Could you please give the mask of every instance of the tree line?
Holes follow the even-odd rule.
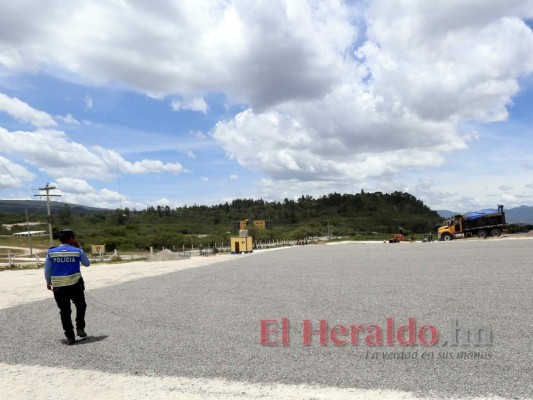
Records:
[[[66,227],[77,230],[83,244],[106,244],[106,249],[132,250],[152,247],[181,248],[185,246],[206,246],[228,242],[230,237],[238,233],[234,228],[234,223],[242,219],[271,221],[272,228],[263,230],[249,226],[249,233],[256,236],[256,240],[298,239],[330,235],[356,238],[397,232],[400,226],[406,232],[420,234],[434,232],[441,218],[420,200],[408,193],[403,192],[383,193],[379,192],[369,193],[363,191],[355,194],[332,193],[318,197],[303,195],[295,200],[286,198],[282,201],[266,201],[262,199],[239,199],[214,205],[201,205],[195,204],[174,208],[167,206],[153,206],[140,210],[126,208],[122,209],[72,213],[72,206],[65,204],[54,215],[54,232]],[[14,215],[0,214],[0,220],[13,220]],[[35,214],[32,219],[44,219]]]

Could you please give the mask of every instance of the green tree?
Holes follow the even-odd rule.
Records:
[[[71,209],[72,208],[68,205],[70,204],[65,203],[58,213],[58,219],[61,225],[66,225],[70,224],[72,216]]]

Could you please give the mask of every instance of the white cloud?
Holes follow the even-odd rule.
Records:
[[[117,192],[106,188],[98,189],[92,186],[86,181],[82,179],[63,177],[65,178],[59,178],[52,184],[59,189],[62,197],[60,199],[62,202],[76,204],[85,205],[98,208],[113,209],[119,208],[121,203],[128,203],[127,199],[125,198]]]
[[[240,177],[236,174],[231,174],[229,177],[230,180],[238,180],[239,178]]]
[[[91,186],[91,190],[83,193],[72,193],[62,190],[62,195],[61,200],[62,202],[85,205],[98,208],[115,209],[119,208],[122,203],[122,207],[127,207],[132,203],[117,192],[105,188],[103,189],[97,189]]]
[[[171,201],[166,198],[162,198],[152,203],[156,206],[166,207],[167,206],[171,207],[173,204]]]
[[[196,155],[195,154],[192,150],[188,150],[187,153],[187,157],[191,159],[196,159]]]
[[[38,130],[34,132],[19,131],[17,132],[10,132],[0,127],[0,151],[20,155],[25,158],[26,162],[39,168],[55,176],[63,176],[68,169],[76,167],[78,172],[82,172],[87,173],[92,176],[96,174],[100,174],[105,171],[105,164],[102,160],[83,145],[70,141],[64,132],[55,130]],[[54,142],[54,146],[50,145]]]
[[[234,155],[243,166],[252,169],[258,169],[275,179],[283,180],[288,179],[327,181],[360,180],[396,172],[400,168],[414,168],[442,164],[443,159],[439,152],[465,148],[465,142],[455,133],[453,124],[424,121],[413,115],[398,115],[396,121],[390,121],[377,110],[375,104],[369,104],[363,110],[358,109],[357,99],[351,103],[347,96],[331,105],[323,102],[310,103],[305,107],[287,107],[288,113],[273,112],[256,115],[251,109],[241,113],[232,121],[218,123],[213,133],[214,138],[220,142],[229,153]]]
[[[53,176],[63,177],[67,171],[72,170],[85,178],[102,180],[113,179],[116,174],[118,168],[121,173],[141,174],[166,172],[177,173],[185,171],[180,163],[164,163],[159,160],[145,159],[133,162],[128,161],[115,151],[106,149],[100,146],[96,146],[90,149],[79,143],[71,141],[64,132],[55,130],[38,130],[34,132],[19,131],[15,132],[10,132],[0,127],[0,152],[17,154],[25,158],[26,162]]]
[[[98,208],[114,209],[119,207],[120,203],[132,205],[133,203],[116,192],[106,188],[98,189],[92,186],[86,181],[81,179],[64,177],[51,182],[51,186],[57,187],[59,191],[54,194],[61,194],[59,201],[66,203],[85,205]],[[21,199],[30,200],[35,198],[23,196],[12,197],[15,199]],[[143,204],[141,208],[145,208]],[[3,157],[0,157],[1,162]],[[2,188],[0,183],[0,189]]]
[[[86,95],[84,99],[85,107],[86,110],[92,110],[93,108],[93,102],[92,98],[88,95]]]
[[[31,106],[15,97],[10,97],[0,92],[0,110],[6,113],[18,121],[31,124],[37,127],[48,127],[57,125],[57,123],[50,115],[45,112],[34,109]]]
[[[204,132],[200,131],[191,131],[187,133],[188,136],[192,136],[197,139],[200,140],[204,140],[208,137],[207,136]]]
[[[421,179],[412,187],[409,193],[421,200],[433,210],[446,210],[453,211],[457,213],[462,213],[477,210],[484,208],[494,207],[493,200],[486,195],[480,197],[462,192],[457,191],[461,187],[456,187],[452,190],[448,187],[442,187],[434,183],[426,187],[426,179]]]
[[[377,93],[386,99],[397,101],[423,118],[441,120],[449,119],[489,121],[498,121],[507,118],[506,106],[519,89],[517,78],[533,71],[533,33],[521,18],[531,15],[532,1],[513,1],[502,3],[498,1],[451,2],[447,1],[426,2],[421,0],[410,1],[408,7],[404,0],[395,0],[386,4],[373,1],[369,11],[369,39],[358,52],[370,74]],[[529,9],[523,6],[529,3]]]
[[[301,0],[279,0],[256,2],[235,2],[199,0],[154,5],[141,2],[132,3],[116,2],[107,4],[86,0],[72,4],[49,0],[44,0],[28,9],[24,3],[0,5],[0,31],[3,45],[0,54],[0,64],[11,69],[47,70],[60,76],[66,73],[80,77],[90,83],[118,82],[155,96],[178,94],[189,96],[208,91],[226,93],[233,97],[247,99],[262,107],[295,97],[302,98],[324,95],[333,82],[338,81],[339,54],[344,52],[354,36],[354,30],[350,23],[350,9],[339,0],[306,2]],[[79,46],[89,42],[92,46]]]
[[[518,196],[514,194],[504,193],[500,196],[503,204],[514,206],[519,205],[521,201]]]
[[[188,99],[178,100],[174,100],[171,102],[171,106],[174,111],[178,111],[185,110],[201,112],[206,114],[209,109],[207,102],[205,101],[203,97],[193,97]]]
[[[64,178],[57,178],[53,185],[54,186],[63,191],[73,194],[85,194],[94,191],[93,187],[86,181],[78,178],[62,177]]]
[[[115,151],[106,149],[100,146],[96,146],[92,149],[99,157],[107,167],[111,168],[112,166],[119,167],[121,172],[136,174],[141,174],[161,172],[166,172],[179,173],[184,171],[184,169],[180,163],[166,163],[166,164],[159,160],[146,159],[132,163],[123,159],[119,153]]]
[[[79,121],[78,121],[69,113],[64,116],[56,116],[56,118],[62,121],[67,124],[80,125]]]
[[[518,78],[533,72],[533,34],[521,18],[533,9],[533,1],[527,1],[531,7],[523,7],[523,2],[514,1],[505,6],[493,1],[494,9],[480,16],[471,10],[481,8],[481,3],[442,2],[408,1],[397,0],[390,4],[371,2],[367,15],[367,41],[356,51],[356,60],[344,59],[342,81],[334,85],[327,94],[313,99],[299,100],[295,98],[268,110],[245,110],[232,119],[218,123],[211,134],[244,167],[260,171],[280,184],[296,190],[295,182],[311,182],[325,190],[334,182],[339,186],[371,179],[392,176],[402,170],[440,166],[445,163],[446,153],[467,148],[467,143],[479,137],[477,133],[462,133],[459,129],[462,123],[471,120],[486,122],[506,120],[507,108],[519,89]],[[483,7],[490,9],[491,5],[484,2]]]
[[[245,105],[237,116],[218,123],[211,133],[230,158],[247,168],[259,171],[267,181],[287,185],[288,192],[311,186],[312,190],[358,185],[372,179],[389,179],[402,170],[437,166],[445,163],[449,152],[465,149],[470,141],[483,136],[459,130],[465,122],[503,121],[509,116],[507,108],[520,89],[519,79],[533,72],[533,32],[522,20],[533,17],[533,0],[474,0],[466,2],[457,0],[401,0],[360,2],[285,0],[251,2],[199,0],[153,4],[120,2],[105,4],[88,0],[65,4],[55,0],[43,0],[29,9],[19,2],[5,2],[0,5],[1,65],[10,70],[45,70],[58,76],[73,75],[89,84],[117,83],[153,96],[172,96],[174,110],[188,109],[206,113],[209,105],[198,94],[224,93],[228,103]],[[82,148],[60,136],[69,151],[56,158],[30,149],[27,158],[36,158],[47,172],[69,164],[68,152],[79,153],[82,167],[92,176],[106,174],[118,165],[130,174],[157,171],[182,172],[182,165],[150,160],[129,162],[111,150]],[[93,107],[91,96],[85,96],[86,108]],[[44,132],[36,132],[38,145]]]

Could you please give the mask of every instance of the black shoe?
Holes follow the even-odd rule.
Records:
[[[77,329],[77,335],[82,338],[87,337],[87,335],[85,331],[83,330],[85,329]]]
[[[69,345],[74,345],[75,342],[75,338],[73,337],[67,337],[66,340],[66,344]]]

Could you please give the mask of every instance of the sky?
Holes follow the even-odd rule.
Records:
[[[506,208],[533,204],[533,0],[433,0],[347,1],[335,0],[164,0],[153,2],[138,0],[80,0],[72,3],[58,0],[23,0],[0,3],[0,199],[32,199],[46,183],[56,187],[61,201],[98,207],[141,209],[156,205],[175,207],[196,204],[218,204],[238,198],[260,198],[271,201],[337,193],[408,191],[432,208],[462,212],[504,204]]]

